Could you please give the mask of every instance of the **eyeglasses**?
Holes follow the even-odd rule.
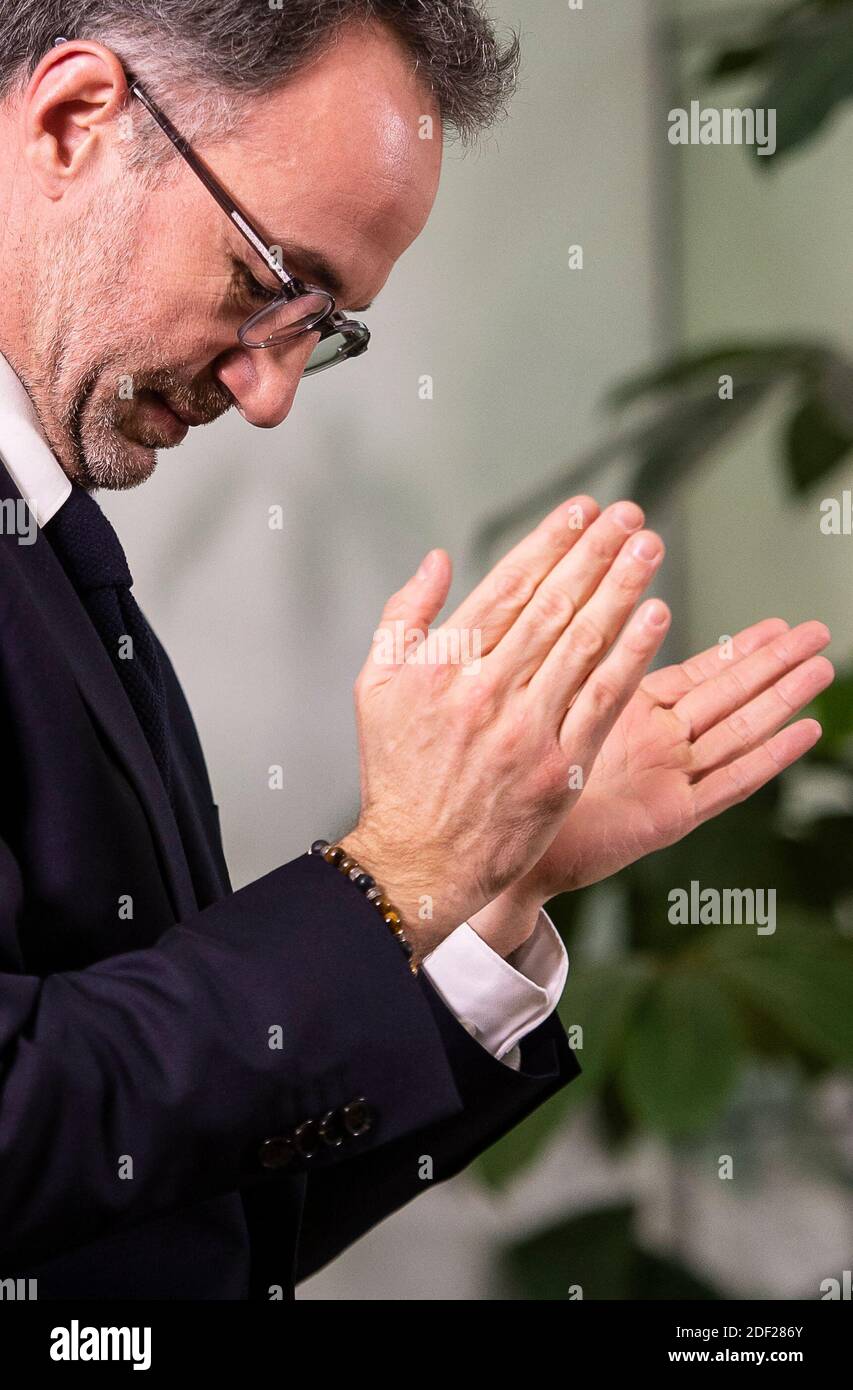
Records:
[[[278,249],[268,244],[259,232],[139,83],[128,74],[129,88],[161,128],[182,157],[277,280],[278,291],[255,284],[256,293],[269,295],[269,301],[249,317],[238,330],[238,339],[246,347],[254,349],[270,348],[309,333],[320,333],[320,339],[303,372],[304,376],[312,375],[366,352],[371,334],[365,325],[336,310],[334,297],[323,289],[303,281],[285,269]],[[54,40],[55,46],[67,41],[63,36]]]

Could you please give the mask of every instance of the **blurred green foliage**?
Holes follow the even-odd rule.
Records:
[[[584,1299],[650,1300],[707,1300],[722,1297],[716,1289],[682,1269],[678,1264],[639,1249],[632,1236],[632,1208],[622,1205],[562,1222],[515,1245],[505,1256],[505,1273],[511,1283],[522,1290],[528,1300],[566,1300],[578,1296],[573,1290],[582,1289]]]
[[[590,910],[601,887],[557,898],[548,907],[568,946],[573,971],[559,1011],[584,1069],[582,1075],[484,1155],[477,1166],[484,1181],[499,1188],[523,1171],[581,1106],[592,1113],[604,1142],[617,1148],[650,1134],[673,1146],[698,1141],[723,1123],[748,1068],[774,1064],[798,1075],[803,1085],[853,1065],[853,939],[845,928],[853,893],[853,670],[842,673],[811,710],[823,725],[824,737],[800,767],[667,850],[644,859],[610,881],[605,911],[620,916],[621,944],[602,953],[591,945]],[[540,514],[591,481],[615,458],[628,458],[633,471],[625,492],[648,508],[677,488],[777,392],[781,409],[780,463],[791,497],[806,495],[853,450],[853,360],[828,342],[783,340],[721,343],[671,360],[611,392],[610,407],[640,416],[514,510],[491,520],[476,539],[481,560],[507,529]],[[838,106],[853,97],[853,0],[805,0],[762,19],[750,41],[715,54],[705,70],[713,80],[749,74],[764,85],[752,104],[777,110],[777,154],[757,163],[772,165],[818,134]],[[714,1298],[720,1293],[634,1243],[632,1209],[621,1205],[553,1224],[506,1251],[505,1268],[522,1298],[568,1298],[570,1285],[581,1284],[586,1298]],[[740,885],[776,890],[778,910],[774,934],[758,934],[754,925],[683,926],[668,921],[669,892],[694,882],[720,891]],[[796,795],[803,768],[833,785],[833,812]],[[721,395],[722,378],[731,377],[730,396]]]
[[[761,18],[750,38],[715,54],[705,71],[712,82],[748,74],[761,84],[750,105],[777,111],[776,155],[757,159],[758,166],[766,168],[813,138],[821,131],[837,108],[853,96],[853,8],[849,0],[799,0]]]

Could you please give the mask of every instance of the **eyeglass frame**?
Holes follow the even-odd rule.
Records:
[[[336,309],[334,296],[326,290],[302,280],[284,268],[282,259],[203,162],[165,114],[131,74],[126,73],[129,91],[137,98],[164,132],[178,152],[240,233],[281,284],[281,294],[246,319],[237,332],[238,340],[247,348],[258,350],[279,346],[284,341],[291,341],[310,332],[319,332],[321,340],[338,333],[352,340],[349,349],[314,367],[307,366],[301,375],[311,376],[367,351],[371,335],[367,326]],[[246,343],[242,335],[257,318],[267,313],[276,303],[288,303],[306,293],[319,296],[328,301],[326,309],[319,314],[311,325],[300,329],[283,340],[259,343]],[[65,37],[56,37],[54,47],[68,41]]]

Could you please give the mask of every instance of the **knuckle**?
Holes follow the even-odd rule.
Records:
[[[611,529],[606,524],[595,524],[589,531],[587,540],[593,558],[604,564],[610,563],[614,555],[614,537]]]
[[[570,630],[569,637],[572,650],[575,654],[583,659],[590,660],[595,659],[603,653],[607,645],[605,635],[595,621],[588,617],[580,616],[573,624]]]
[[[746,779],[741,776],[739,771],[735,767],[730,765],[726,770],[727,779],[732,787],[732,794],[727,800],[730,805],[739,804],[745,800],[750,793]]]
[[[655,637],[655,631],[647,624],[630,623],[623,632],[619,640],[620,647],[626,652],[633,656],[647,658],[650,651],[654,647]]]
[[[421,660],[415,657],[412,664],[417,666],[420,679],[426,681],[432,699],[437,699],[445,693],[454,681],[455,671],[451,665],[444,661],[432,659]],[[426,644],[418,650],[428,652]]]
[[[530,735],[530,722],[528,712],[520,705],[511,705],[502,712],[500,731],[500,744],[503,754],[512,757],[518,754],[519,750],[528,742]]]
[[[745,702],[750,698],[750,693],[748,687],[741,678],[736,669],[731,669],[727,674],[725,684],[726,693],[728,697],[741,703]]]
[[[752,728],[749,720],[742,712],[738,711],[729,716],[728,725],[730,730],[738,742],[744,745],[748,744],[751,740],[752,736]]]
[[[550,584],[542,587],[537,597],[537,618],[549,625],[565,625],[572,620],[575,609],[571,596],[557,584]]]
[[[590,682],[588,694],[591,707],[596,717],[606,717],[619,707],[622,692],[611,679],[598,675]]]
[[[565,801],[568,784],[566,757],[562,749],[556,748],[552,755],[543,757],[536,768],[533,777],[533,788],[537,803],[543,810],[558,809]]]
[[[633,556],[612,570],[611,581],[617,593],[626,597],[634,595],[638,590],[642,588],[647,580],[647,575],[635,561]]]
[[[497,688],[495,680],[489,672],[482,670],[475,675],[469,676],[462,684],[462,689],[465,707],[470,717],[477,723],[491,719],[494,715],[497,704]]]
[[[393,623],[394,620],[399,617],[405,605],[405,590],[402,588],[395,591],[388,599],[382,611],[381,620],[381,624]]]
[[[505,566],[496,571],[494,579],[494,589],[496,599],[501,602],[524,605],[530,600],[535,589],[535,582],[529,572],[515,566]]]

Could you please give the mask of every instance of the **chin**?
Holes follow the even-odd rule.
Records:
[[[96,440],[83,439],[83,469],[90,487],[114,490],[126,490],[141,485],[151,476],[157,465],[157,449],[161,446],[128,438],[118,428],[113,428],[108,435],[100,431]]]

